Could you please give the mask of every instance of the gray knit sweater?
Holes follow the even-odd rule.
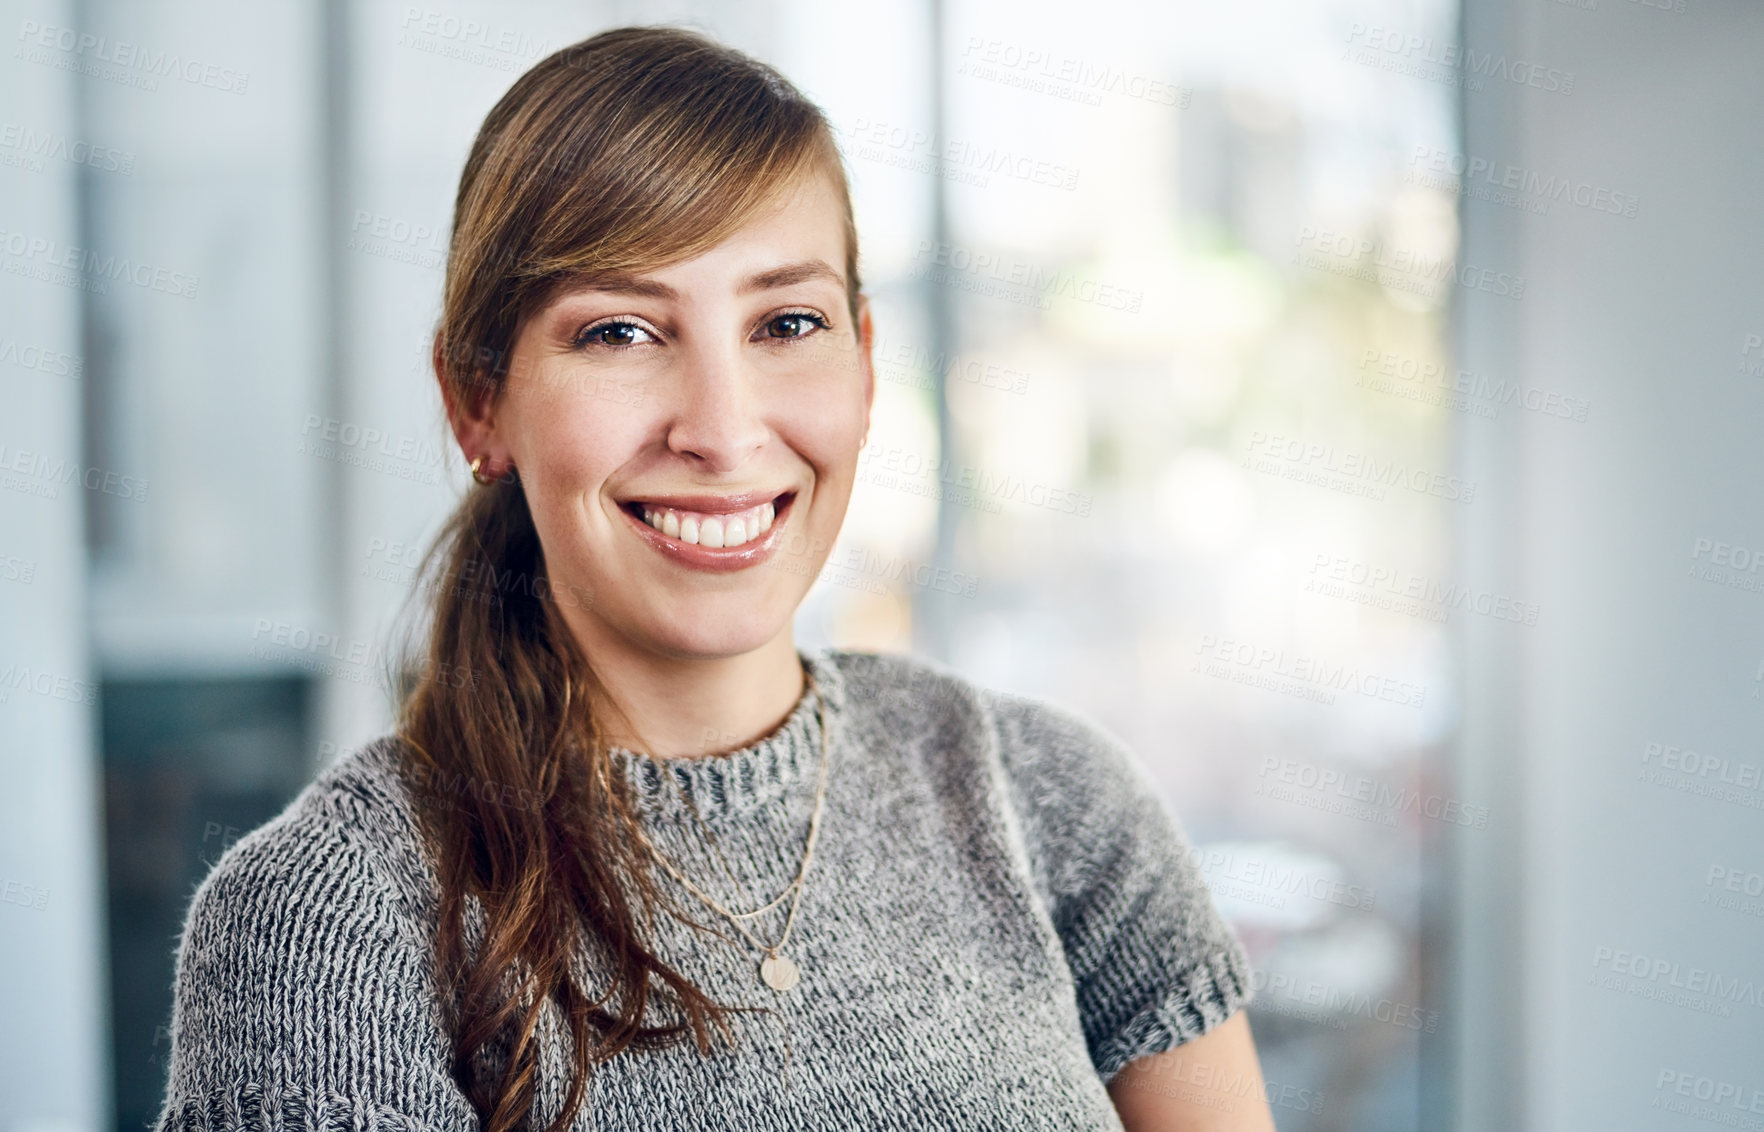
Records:
[[[1130,1060],[1176,1046],[1215,1027],[1250,999],[1248,959],[1192,864],[1185,835],[1128,749],[1108,731],[1070,710],[985,689],[925,659],[832,650],[800,653],[827,697],[832,745],[822,830],[787,951],[801,967],[801,983],[781,994],[758,980],[759,952],[658,868],[658,883],[740,947],[662,916],[656,922],[658,952],[718,1002],[773,1006],[778,1014],[732,1014],[739,1048],[718,1043],[707,1058],[689,1043],[657,1052],[625,1052],[596,1069],[577,1128],[663,1130],[1120,1129],[1104,1085]],[[453,1080],[434,987],[435,884],[396,767],[397,745],[385,738],[337,760],[273,820],[235,843],[196,891],[179,944],[168,1090],[159,1129],[467,1130],[479,1123]],[[784,890],[799,869],[819,772],[820,730],[812,692],[774,733],[734,753],[665,761],[615,748],[613,765],[636,784],[645,831],[694,884],[736,911],[756,908]],[[561,1017],[551,1008],[542,1020],[542,1081],[533,1115],[548,1121],[562,1106],[567,1066]],[[742,885],[731,886],[680,796],[691,794]],[[754,935],[773,941],[783,929],[789,900],[749,924]]]

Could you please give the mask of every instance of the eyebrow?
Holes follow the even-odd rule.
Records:
[[[738,288],[738,293],[745,294],[760,291],[780,288],[816,279],[825,279],[844,287],[844,280],[840,273],[818,258],[792,264],[788,264],[749,276]]]
[[[821,259],[813,259],[779,266],[755,273],[742,280],[737,289],[738,295],[782,288],[817,279],[826,279],[844,288],[844,277]],[[580,285],[583,290],[628,294],[664,300],[678,299],[679,292],[667,284],[635,274],[619,272],[589,278]]]

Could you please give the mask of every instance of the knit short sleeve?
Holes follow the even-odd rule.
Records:
[[[994,695],[1001,752],[1037,884],[1066,953],[1087,1045],[1097,1071],[1106,1084],[1130,1061],[1173,1048],[1207,1032],[1250,1002],[1250,961],[1240,941],[1223,918],[1197,868],[1184,829],[1130,749],[1106,729],[1074,711],[1034,699]]]
[[[156,1132],[285,1132],[338,1128],[410,1132],[476,1128],[476,1116],[449,1075],[444,1042],[425,970],[399,922],[398,902],[365,848],[313,819],[275,822],[236,843],[220,860],[193,896],[177,952],[168,1081]]]

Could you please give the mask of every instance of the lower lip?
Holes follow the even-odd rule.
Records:
[[[670,560],[692,569],[715,573],[733,572],[761,564],[773,555],[781,543],[786,522],[799,495],[792,493],[787,501],[777,510],[772,524],[760,538],[750,540],[735,547],[711,548],[689,543],[666,535],[621,506],[617,509],[629,522],[637,534]]]

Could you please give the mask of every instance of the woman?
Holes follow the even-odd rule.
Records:
[[[873,401],[870,313],[859,287],[855,230],[840,158],[824,116],[771,69],[686,31],[635,27],[601,34],[541,61],[501,98],[474,141],[460,184],[434,362],[449,420],[477,481],[438,544],[427,657],[404,699],[397,732],[335,763],[276,819],[234,846],[197,891],[180,946],[166,1128],[1030,1129],[1272,1129],[1245,1017],[1248,962],[1189,862],[1182,834],[1120,742],[1072,712],[978,687],[937,665],[904,657],[795,649],[791,619],[840,531]]]

